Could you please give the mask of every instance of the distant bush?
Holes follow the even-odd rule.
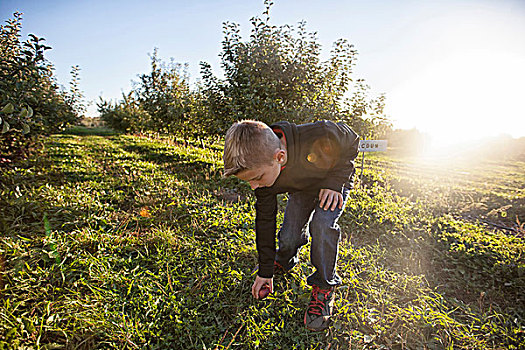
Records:
[[[97,105],[101,117],[108,126],[120,131],[133,132],[153,131],[164,133],[187,135],[198,135],[202,133],[202,126],[204,119],[199,112],[203,108],[199,108],[199,93],[191,90],[187,73],[187,66],[171,61],[167,63],[158,58],[156,48],[151,56],[151,73],[139,75],[139,81],[134,83],[134,89],[117,102],[101,100]]]
[[[393,130],[387,134],[389,148],[392,150],[399,153],[408,154],[418,154],[422,153],[427,150],[430,146],[430,140],[428,135],[426,135],[414,128],[407,130],[399,129]]]
[[[476,147],[472,147],[471,156],[481,159],[502,160],[518,160],[525,161],[525,136],[518,139],[513,138],[509,135],[499,135],[501,136],[487,138],[477,143]]]
[[[0,26],[0,125],[1,129],[0,144],[0,150],[4,155],[24,152],[24,148],[39,135],[53,133],[64,129],[67,125],[74,124],[77,120],[75,105],[78,100],[73,95],[60,90],[53,73],[53,65],[45,59],[44,52],[52,48],[43,44],[44,39],[29,33],[29,38],[26,42],[21,41],[21,13],[15,13],[13,18],[6,21],[5,25]]]

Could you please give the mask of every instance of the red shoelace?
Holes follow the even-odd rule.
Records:
[[[324,307],[331,291],[330,289],[322,289],[314,284],[312,291],[312,298],[309,305],[308,309],[308,313],[310,314],[321,315]],[[323,295],[324,297],[324,301],[319,299],[319,294]]]

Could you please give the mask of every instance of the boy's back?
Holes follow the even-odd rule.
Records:
[[[256,192],[282,193],[287,192],[291,193],[299,191],[317,192],[322,188],[328,188],[333,190],[340,191],[343,185],[350,187],[350,181],[354,171],[353,160],[357,157],[358,147],[358,137],[356,133],[343,123],[336,124],[330,121],[321,121],[299,125],[284,121],[270,125],[279,138],[284,138],[287,146],[288,159],[277,180],[272,187],[256,189]]]

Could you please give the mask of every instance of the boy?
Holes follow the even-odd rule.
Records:
[[[259,292],[264,285],[272,292],[274,268],[290,271],[298,262],[298,250],[308,242],[308,234],[311,238],[311,261],[316,270],[306,281],[312,288],[311,300],[306,312],[304,320],[307,329],[322,330],[328,327],[332,311],[334,288],[341,283],[341,279],[336,273],[336,266],[340,229],[337,222],[343,210],[354,172],[354,160],[358,153],[358,135],[345,124],[325,121],[299,125],[283,121],[269,126],[260,122],[247,120],[233,124],[226,134],[224,153],[224,176],[235,176],[250,183],[256,197],[256,241],[259,264],[257,275],[252,288],[252,296],[259,300]],[[277,205],[277,193],[290,193],[282,225],[278,234],[279,248],[276,252],[275,240]]]

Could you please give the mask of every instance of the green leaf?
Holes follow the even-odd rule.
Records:
[[[14,111],[14,106],[10,103],[9,103],[0,111],[3,113],[10,114],[8,113],[13,113]]]
[[[28,124],[24,123],[22,124],[23,128],[23,134],[25,135],[29,133],[30,132],[30,128]]]
[[[46,213],[44,213],[43,219],[44,223],[44,227],[46,234],[46,236],[50,236],[51,234],[51,227]]]
[[[20,113],[20,118],[26,118],[28,115],[28,110],[25,108],[23,108]]]
[[[28,110],[28,116],[26,117],[31,118],[33,115],[33,110],[29,105]]]
[[[7,121],[4,121],[2,129],[2,134],[7,132],[8,130],[9,132],[10,127]]]

